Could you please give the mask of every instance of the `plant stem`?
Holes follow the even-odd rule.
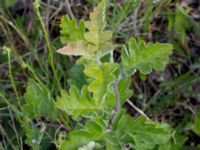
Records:
[[[144,116],[148,119],[150,119],[143,111],[136,106],[129,100],[127,100],[128,104],[140,114],[143,116]]]
[[[0,19],[2,20],[15,30],[18,34],[21,39],[23,40],[26,45],[26,46],[31,52],[32,48],[31,50],[31,44],[27,37],[24,35],[22,31],[19,31],[21,30],[17,28],[15,24],[4,17],[5,16],[0,15]]]
[[[49,60],[50,58],[49,62],[53,72],[54,77],[60,89],[61,89],[61,86],[55,70],[54,62],[53,58],[53,54],[50,42],[49,37],[45,28],[45,25],[40,14],[39,7],[40,7],[40,3],[39,0],[35,0],[35,4],[34,5],[35,11],[39,19],[40,23],[41,24],[44,35],[45,40],[49,51]]]
[[[9,72],[11,84],[16,96],[18,104],[20,108],[21,109],[22,109],[22,105],[19,95],[17,91],[16,84],[15,86],[14,80],[12,74],[11,60],[10,62],[11,58],[10,54],[11,52],[11,51],[8,47],[7,49],[8,54],[9,68]]]
[[[0,96],[3,100],[12,110],[16,115],[18,120],[22,123],[23,122],[21,118],[20,117],[20,113],[16,107],[11,104],[7,98],[5,98],[4,94],[0,92]]]
[[[115,96],[116,103],[114,112],[113,113],[110,119],[110,123],[112,124],[113,121],[116,115],[120,108],[120,96],[118,88],[118,84],[119,78],[118,78],[114,81],[113,85]],[[110,126],[107,127],[111,129],[112,127],[112,125],[108,125]]]

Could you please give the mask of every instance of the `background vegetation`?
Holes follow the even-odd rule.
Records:
[[[56,149],[56,142],[62,139],[65,133],[69,131],[73,125],[68,117],[59,112],[55,114],[56,110],[53,99],[60,94],[60,89],[68,89],[70,82],[80,87],[86,82],[81,72],[84,69],[79,66],[74,65],[77,57],[62,56],[55,52],[58,48],[62,47],[60,39],[60,27],[61,17],[66,14],[71,18],[75,18],[78,20],[87,19],[94,6],[98,4],[99,0],[40,0],[40,8],[31,0],[0,0],[0,149],[28,149],[31,147],[37,149],[34,143],[40,143],[40,149]],[[109,0],[109,4],[107,14],[107,24],[106,28],[113,31],[113,42],[117,44],[127,43],[131,37],[146,41],[166,43],[170,43],[174,45],[173,53],[170,57],[169,64],[165,70],[159,72],[155,71],[147,76],[137,71],[131,78],[131,88],[134,92],[133,96],[130,100],[150,118],[162,122],[168,123],[173,129],[173,150],[200,150],[200,33],[200,2],[196,0]],[[22,115],[17,109],[21,109],[23,104],[27,99],[31,101],[34,96],[36,101],[41,101],[42,97],[49,97],[49,99],[42,104],[37,109],[33,109],[34,103],[23,108],[28,110],[29,114],[23,114],[30,116],[31,124],[22,123],[30,120],[20,120],[19,116]],[[124,106],[128,113],[135,118],[140,114],[127,102]],[[116,63],[120,61],[120,48],[116,48],[114,55]],[[32,91],[36,90],[44,94],[38,95],[33,92],[24,94],[28,86]],[[39,110],[43,117],[37,116]],[[33,78],[35,81],[28,79]]]

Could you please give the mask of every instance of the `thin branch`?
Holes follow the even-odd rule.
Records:
[[[136,106],[129,100],[127,100],[127,103],[140,114],[143,116],[144,116],[148,119],[150,119],[143,111]]]
[[[20,144],[21,146],[18,133],[16,127],[14,120],[14,118],[11,110],[10,109],[9,107],[8,109],[10,114],[11,122],[10,126],[12,127],[16,135],[16,138],[19,146]]]
[[[118,83],[119,79],[118,78],[114,81],[113,85],[115,96],[116,103],[115,108],[115,110],[114,110],[110,119],[110,122],[111,124],[108,125],[108,128],[111,129],[112,127],[111,123],[112,125],[113,120],[115,117],[120,108],[120,96],[118,88]]]
[[[75,18],[73,13],[72,12],[71,7],[69,3],[69,0],[65,0],[65,4],[67,11],[68,15],[69,13],[70,18]]]

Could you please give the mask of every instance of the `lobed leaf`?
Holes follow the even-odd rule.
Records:
[[[110,145],[114,147],[114,146],[121,145],[121,143],[128,144],[134,149],[137,150],[152,150],[156,147],[160,145],[162,145],[169,142],[171,137],[171,130],[167,124],[155,122],[152,121],[147,119],[143,116],[141,116],[135,120],[133,120],[131,116],[127,115],[126,115],[122,113],[119,118],[118,116],[114,121],[115,128],[109,133],[106,139],[110,144]],[[120,142],[116,144],[116,141]]]
[[[84,34],[85,39],[88,41],[90,46],[96,47],[96,52],[97,50],[101,51],[102,56],[109,52],[113,50],[113,45],[111,41],[112,39],[112,32],[110,31],[104,31],[106,24],[105,18],[106,6],[106,2],[107,1],[103,0],[99,4],[90,15],[90,21],[85,22],[85,25],[86,27],[89,31]]]
[[[80,130],[75,130],[70,133],[69,134],[69,140],[61,142],[60,144],[60,148],[58,149],[63,150],[68,149],[73,150],[77,150],[77,149],[94,141],[96,141],[95,148],[97,144],[99,146],[98,141],[102,141],[101,140],[106,133],[106,126],[104,122],[101,118],[93,118],[93,120],[89,121],[87,121],[84,128]]]
[[[74,19],[70,20],[70,18],[66,16],[63,16],[61,19],[61,25],[60,23],[61,30],[60,32],[62,36],[61,37],[61,42],[64,44],[66,44],[70,42],[76,42],[84,39],[85,27],[84,22],[85,21],[81,20],[79,26],[76,20]]]
[[[84,42],[80,41],[79,41],[75,43],[70,43],[62,48],[58,49],[57,52],[64,55],[68,55],[72,56],[70,55],[77,56],[83,56],[88,58],[92,58],[93,54],[92,56],[92,53],[87,51],[87,46]]]
[[[23,111],[26,115],[32,119],[36,119],[39,117],[47,117],[52,120],[55,120],[57,115],[56,113],[56,109],[55,104],[50,92],[46,86],[42,87],[32,79],[29,79],[28,82],[28,87],[24,96],[26,104],[23,107]]]
[[[158,43],[154,44],[152,43],[145,44],[144,41],[137,42],[133,37],[129,42],[129,51],[128,51],[125,49],[122,53],[122,62],[126,72],[128,72],[128,74],[131,74],[132,73],[134,69],[138,69],[141,72],[145,74],[147,74],[151,73],[154,68],[157,71],[163,70],[164,69],[169,58],[169,56],[172,52],[173,46],[170,44],[164,44]]]
[[[144,117],[140,117],[135,120],[134,121],[130,115],[124,114],[124,111],[120,111],[115,118],[112,129],[110,130],[107,129],[107,123],[105,123],[103,119],[99,118],[94,119],[86,122],[85,128],[81,129],[72,131],[69,135],[69,140],[60,142],[60,149],[63,150],[70,147],[73,150],[78,149],[78,148],[88,144],[92,141],[95,142],[95,147],[100,149],[105,148],[111,150],[119,150],[123,149],[127,146],[135,150],[153,150],[157,147],[161,146],[170,142],[171,134],[171,130],[168,125],[162,123],[154,122],[149,120]]]
[[[79,120],[83,117],[90,116],[92,113],[97,112],[103,109],[103,108],[95,103],[91,98],[88,91],[86,86],[83,86],[83,87],[80,94],[79,90],[75,86],[71,86],[68,93],[64,90],[61,91],[61,96],[56,98],[58,99],[57,100],[56,104],[57,108],[58,108],[64,111],[69,115],[73,117],[74,120]]]
[[[105,17],[106,5],[106,1],[102,0],[100,4],[96,7],[92,13],[90,13],[90,21],[81,21],[80,25],[78,27],[76,20],[71,20],[65,16],[62,18],[61,23],[61,39],[62,43],[67,44],[69,45],[65,46],[57,51],[59,53],[66,55],[82,56],[86,58],[87,59],[96,59],[97,56],[99,58],[107,54],[112,51],[113,51],[114,47],[112,41],[112,32],[110,31],[104,31],[106,24]],[[88,30],[86,33],[85,30],[85,26]]]
[[[109,86],[116,78],[115,74],[114,76],[115,71],[119,68],[118,64],[115,64],[103,63],[101,66],[97,64],[93,64],[93,63],[86,67],[84,71],[84,72],[86,76],[90,77],[89,81],[88,90],[93,93],[93,98],[97,101],[102,101],[106,98],[106,94],[109,90],[110,87]]]

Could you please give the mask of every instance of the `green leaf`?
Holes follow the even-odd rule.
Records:
[[[80,94],[79,90],[75,86],[71,86],[68,93],[64,90],[61,91],[61,96],[59,97],[57,97],[57,101],[56,104],[58,108],[64,111],[69,115],[73,117],[74,120],[79,120],[82,118],[80,117],[85,117],[89,116],[93,113],[103,109],[103,108],[94,102],[94,100],[92,100],[90,96],[86,86],[83,86],[83,87]]]
[[[93,115],[91,114],[97,113],[100,111],[104,110],[104,111],[111,106],[115,106],[115,98],[112,98],[108,95],[110,95],[109,90],[113,89],[112,84],[113,82],[116,78],[115,74],[118,68],[119,68],[118,64],[113,64],[105,63],[100,65],[92,63],[90,63],[84,71],[85,75],[89,77],[88,80],[87,78],[89,84],[88,86],[84,85],[80,93],[78,89],[75,85],[70,86],[69,93],[63,90],[61,92],[61,96],[57,98],[57,103],[56,103],[58,108],[64,111],[69,115],[73,117],[74,120],[79,120],[83,117],[87,117]],[[120,91],[123,95],[123,97],[128,97],[126,96],[131,94],[128,90],[126,94],[123,88],[122,90],[123,85],[124,85],[128,84],[126,80],[125,82],[120,83],[121,88]]]
[[[177,4],[176,7],[175,18],[175,22],[174,26],[175,30],[178,35],[178,37],[183,45],[185,43],[187,42],[186,35],[186,31],[188,27],[187,18],[188,14],[187,13],[182,7]]]
[[[177,3],[176,5],[175,20],[174,25],[174,29],[177,34],[177,38],[180,40],[181,44],[185,45],[188,44],[187,33],[188,32],[192,32],[196,35],[200,36],[200,27],[199,23],[195,21],[191,15],[189,15],[189,12]]]
[[[77,150],[93,150],[94,146],[95,148],[95,143],[92,141],[90,142],[86,145],[82,147],[81,147]]]
[[[76,65],[78,64],[75,65],[70,69],[69,74],[69,80],[68,80],[70,85],[75,85],[80,91],[83,87],[83,85],[87,84],[86,77],[84,73],[83,74],[84,66],[82,65]]]
[[[194,129],[197,134],[200,135],[200,116],[196,116],[195,119]]]
[[[78,148],[88,144],[91,142],[96,141],[101,141],[102,138],[106,132],[106,126],[102,119],[98,118],[93,118],[93,120],[89,121],[86,122],[85,128],[84,128],[80,130],[75,130],[70,133],[69,134],[69,140],[65,141],[62,141],[60,144],[60,150],[64,150],[68,149],[73,150],[77,150]],[[98,145],[96,142],[95,146]]]
[[[168,125],[161,123],[151,121],[142,116],[138,118],[134,121],[131,116],[127,115],[122,115],[121,113],[121,118],[117,117],[114,122],[113,124],[115,127],[112,131],[108,133],[106,140],[111,144],[109,145],[117,146],[117,144],[120,146],[126,145],[124,144],[129,144],[133,149],[138,150],[148,150],[153,149],[157,146],[164,144],[170,141],[171,133],[171,131]]]
[[[154,44],[152,43],[145,44],[145,42],[143,41],[137,42],[134,38],[131,38],[130,42],[129,40],[129,51],[125,49],[122,53],[122,61],[125,71],[129,74],[131,74],[132,73],[134,69],[138,69],[141,72],[145,74],[149,74],[154,69],[157,71],[163,70],[165,67],[173,48],[171,44],[164,44],[158,43]]]
[[[69,135],[69,140],[60,142],[60,149],[63,150],[67,148],[73,150],[75,150],[82,146],[87,145],[92,141],[95,142],[95,148],[99,147],[99,149],[105,148],[111,150],[120,150],[124,148],[129,145],[129,147],[135,150],[152,150],[161,145],[166,144],[170,142],[171,134],[171,130],[168,125],[161,123],[155,122],[148,120],[144,117],[140,117],[135,120],[133,120],[131,116],[124,114],[124,111],[120,111],[115,118],[112,129],[108,130],[107,127],[109,123],[100,118],[96,118],[86,122],[86,126],[81,129],[72,131]]]
[[[106,95],[109,90],[112,86],[111,84],[116,78],[115,74],[114,74],[117,70],[119,68],[118,64],[114,64],[104,63],[101,65],[96,64],[92,63],[86,68],[85,68],[84,72],[86,76],[90,77],[88,80],[89,83],[88,90],[93,93],[93,97],[97,102],[102,101],[106,98]],[[109,86],[110,84],[111,86],[111,87]]]
[[[30,146],[31,146],[32,149],[35,150],[39,149],[40,145],[42,141],[42,139],[44,135],[44,129],[45,129],[44,127],[40,129],[39,128],[28,125],[25,129],[26,129],[26,143]]]
[[[60,32],[62,36],[61,37],[61,42],[64,44],[66,44],[70,42],[76,42],[84,39],[85,27],[84,22],[85,21],[81,20],[79,26],[76,20],[74,19],[70,20],[70,18],[66,16],[63,16],[61,19],[61,25],[60,23],[61,30]]]
[[[26,115],[32,119],[38,119],[38,117],[43,117],[41,116],[47,117],[52,120],[55,120],[57,115],[56,113],[56,109],[55,104],[50,92],[46,86],[41,86],[33,80],[29,78],[28,83],[28,87],[24,96],[26,104],[24,105],[23,106],[23,111]]]
[[[11,7],[12,6],[17,3],[18,0],[1,0],[0,3],[0,9],[3,5],[4,6],[7,8]]]
[[[90,21],[86,21],[85,24],[82,20],[80,24],[78,27],[76,20],[73,19],[72,22],[69,18],[65,17],[62,18],[61,27],[62,28],[61,33],[62,34],[61,41],[66,44],[67,43],[68,45],[58,50],[57,52],[66,55],[82,56],[86,58],[87,59],[93,59],[95,60],[98,54],[98,58],[100,58],[112,51],[113,51],[114,47],[112,41],[112,32],[110,31],[104,31],[104,29],[106,25],[105,17],[106,5],[106,0],[102,0],[99,4],[90,15]],[[85,26],[88,30],[86,33],[85,30]]]
[[[196,134],[200,136],[200,110],[199,108],[196,112],[196,114],[194,122],[194,130]]]
[[[112,32],[110,31],[104,31],[106,24],[105,16],[106,8],[106,0],[102,0],[99,4],[90,15],[90,21],[85,22],[85,25],[86,27],[89,31],[84,34],[85,39],[89,42],[89,47],[93,47],[93,49],[97,51],[97,50],[101,51],[102,56],[109,52],[113,50],[113,45],[111,39],[112,41]]]
[[[105,15],[106,9],[106,0],[101,0],[101,1],[96,8],[94,8],[93,12],[90,13],[90,21],[88,21],[85,23],[87,28],[91,30],[98,31],[96,32],[101,31],[103,31],[106,25]]]

